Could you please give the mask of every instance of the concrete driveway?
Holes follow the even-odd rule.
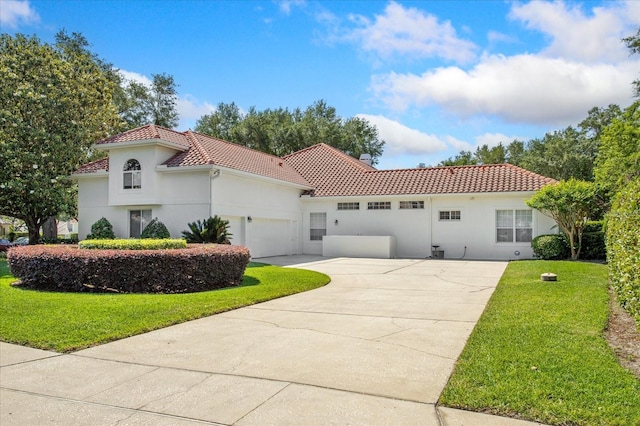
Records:
[[[188,425],[193,424],[252,425],[457,425],[467,424],[516,425],[524,422],[434,406],[469,335],[507,265],[503,262],[381,259],[333,259],[299,256],[263,259],[265,262],[321,271],[331,276],[333,282],[322,288],[151,332],[119,341],[65,355],[0,343],[0,425],[45,424],[103,425],[118,424]]]

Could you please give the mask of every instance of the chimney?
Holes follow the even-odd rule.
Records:
[[[359,160],[364,163],[370,166],[372,165],[371,155],[366,153],[362,153],[364,154],[361,154]]]

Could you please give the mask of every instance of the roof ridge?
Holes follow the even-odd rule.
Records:
[[[547,177],[524,168],[510,163],[504,163],[504,165],[508,166],[511,168],[516,169],[520,171],[522,171],[528,174],[538,178],[541,178],[550,182],[559,182],[555,179],[550,177]]]
[[[252,148],[246,146],[238,143],[226,140],[209,135],[188,130],[188,132],[195,134],[214,141],[221,142],[225,144],[230,145],[259,154],[263,156],[270,157],[277,161],[281,161],[286,157],[280,157],[276,155],[268,153]]]
[[[372,166],[370,166],[355,158],[347,154],[341,150],[325,143],[318,143],[311,146],[302,149],[281,158],[286,159],[289,157],[291,157],[313,149],[323,148],[327,149],[332,154],[337,157],[343,158],[353,165],[365,172],[378,171]]]
[[[215,160],[211,156],[208,151],[202,145],[198,139],[195,135],[199,133],[188,130],[183,133],[188,139],[194,148],[207,160],[207,164],[215,164]]]

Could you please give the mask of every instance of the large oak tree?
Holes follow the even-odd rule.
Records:
[[[0,38],[0,137],[0,214],[19,218],[27,224],[31,243],[38,242],[40,227],[47,218],[62,213],[73,213],[75,209],[75,186],[67,177],[89,158],[92,144],[120,129],[121,123],[112,96],[117,89],[117,82],[106,66],[87,50],[86,40],[76,33],[70,37],[60,32],[54,45],[43,43],[37,38],[19,34],[14,36],[3,34]]]

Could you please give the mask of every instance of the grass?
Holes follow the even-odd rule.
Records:
[[[640,425],[640,380],[619,365],[615,356],[603,337],[608,318],[607,268],[603,265],[575,262],[522,261],[510,263],[479,322],[473,332],[439,401],[441,405],[538,421],[547,424],[578,425]],[[558,282],[542,282],[539,275],[545,272],[558,273]]]
[[[329,282],[329,277],[318,272],[281,267],[250,262],[241,286],[212,291],[184,294],[99,294],[48,292],[22,289],[9,285],[16,280],[10,273],[6,259],[0,259],[0,340],[6,342],[61,352],[69,352],[202,317],[323,286]]]

